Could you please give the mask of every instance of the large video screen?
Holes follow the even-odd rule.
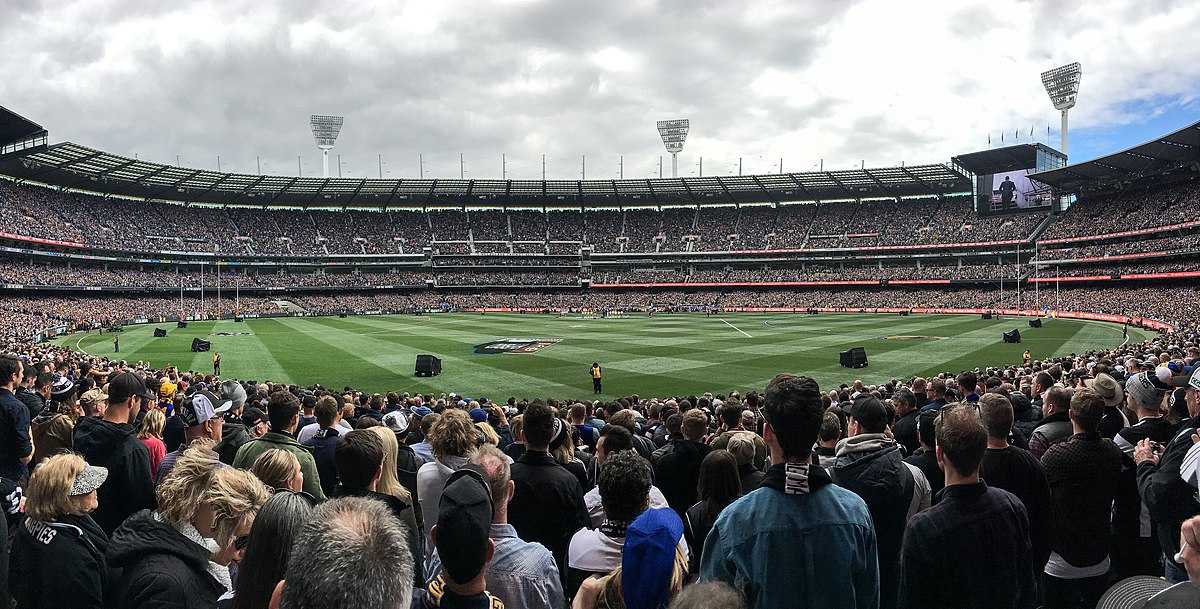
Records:
[[[1005,215],[1017,213],[1048,211],[1052,202],[1051,192],[1044,186],[1032,182],[1027,176],[1036,171],[1032,169],[1017,170],[989,175],[977,176],[978,205],[976,210],[982,215]]]

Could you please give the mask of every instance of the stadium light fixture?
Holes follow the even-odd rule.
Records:
[[[1067,156],[1068,138],[1068,110],[1075,106],[1081,78],[1081,65],[1077,62],[1076,62],[1041,73],[1041,80],[1055,108],[1061,111],[1061,152]]]
[[[690,126],[689,119],[676,119],[672,120],[657,121],[657,127],[666,149],[672,155],[672,178],[678,177],[678,170],[677,155],[683,148]]]
[[[323,178],[329,178],[329,152],[333,147],[342,127],[344,118],[340,116],[316,115],[310,115],[310,127],[318,148],[322,151],[323,165]]]

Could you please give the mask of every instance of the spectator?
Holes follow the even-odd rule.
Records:
[[[285,489],[298,492],[303,490],[303,477],[299,462],[293,454],[287,451],[279,449],[270,449],[260,454],[255,460],[250,469],[253,474],[270,489],[275,490]]]
[[[309,448],[312,452],[323,492],[328,497],[333,496],[338,483],[337,473],[334,461],[334,452],[338,441],[345,430],[341,429],[338,424],[342,419],[336,400],[331,396],[322,396],[318,400],[314,410],[319,430],[309,438],[302,441],[303,445]]]
[[[26,466],[33,458],[34,448],[32,444],[29,411],[25,404],[15,397],[14,391],[21,386],[24,379],[23,365],[19,359],[12,355],[0,355],[0,476],[13,480],[20,481],[27,477],[28,471]]]
[[[424,522],[426,548],[432,545],[432,540],[428,537],[435,520],[433,515],[437,514],[442,490],[451,474],[468,462],[475,449],[483,444],[480,430],[474,426],[468,414],[460,409],[446,410],[430,429],[429,436],[430,444],[436,459],[423,465],[417,475],[418,496],[421,502],[421,513],[430,515]]]
[[[382,503],[365,498],[347,497],[330,500],[318,506],[299,532],[288,559],[285,579],[279,583],[272,598],[271,609],[393,609],[410,606],[413,595],[412,588],[403,582],[412,582],[414,558],[409,551],[404,528]]]
[[[1179,425],[1178,431],[1164,448],[1156,448],[1149,438],[1138,442],[1133,457],[1137,465],[1138,490],[1156,527],[1159,543],[1164,555],[1165,578],[1172,583],[1184,581],[1188,576],[1172,558],[1179,550],[1180,529],[1182,522],[1200,513],[1200,504],[1194,500],[1196,489],[1181,478],[1180,465],[1193,443],[1191,436],[1200,425],[1200,365],[1189,374],[1171,377],[1172,387],[1186,387],[1185,400],[1190,418]],[[1127,381],[1126,392],[1141,393]],[[1146,377],[1145,382],[1155,385],[1150,378]]]
[[[689,566],[689,573],[698,573],[706,537],[723,509],[743,494],[742,488],[738,472],[738,461],[729,451],[714,450],[705,457],[701,465],[697,488],[698,501],[685,512],[685,538],[691,551],[692,556]]]
[[[420,426],[420,431],[423,439],[421,441],[411,444],[414,454],[426,463],[432,463],[435,459],[432,450],[432,446],[429,440],[429,436],[433,427],[440,419],[441,415],[433,412],[428,407],[419,407],[414,409],[414,414],[421,413]]]
[[[1111,440],[1122,429],[1129,427],[1130,422],[1121,409],[1126,401],[1123,389],[1111,375],[1100,373],[1093,378],[1083,379],[1084,386],[1091,388],[1099,393],[1104,400],[1105,412],[1099,428],[1102,437]]]
[[[12,542],[10,566],[13,598],[21,609],[69,607],[100,609],[111,606],[116,599],[113,594],[114,576],[106,564],[105,555],[109,542],[108,537],[89,515],[97,506],[97,490],[107,478],[107,469],[90,466],[79,456],[68,453],[49,457],[35,469],[30,479],[25,507],[26,519],[16,528]]]
[[[253,425],[249,425],[243,420],[244,406],[247,399],[245,388],[238,382],[234,380],[223,381],[220,387],[220,397],[223,402],[230,402],[230,409],[224,413],[222,429],[222,438],[215,448],[223,464],[232,465],[238,451],[240,447],[259,435],[252,432]],[[261,422],[265,422],[265,417],[261,417]]]
[[[930,486],[920,469],[904,461],[898,444],[887,435],[888,416],[885,406],[873,395],[863,394],[854,400],[848,412],[850,416],[848,437],[838,442],[836,463],[829,472],[834,482],[854,492],[865,501],[873,519],[880,565],[898,564],[906,524],[916,512],[928,508],[932,500]],[[885,609],[895,607],[899,592],[899,573],[893,568],[880,569],[880,608]]]
[[[31,423],[31,440],[34,447],[34,454],[30,464],[31,469],[36,467],[39,463],[50,456],[71,450],[73,446],[73,434],[76,417],[76,406],[72,403],[62,403],[58,412],[45,408]]]
[[[947,388],[945,380],[939,377],[930,380],[927,386],[927,395],[928,401],[926,405],[921,408],[922,411],[931,410],[936,411],[948,403],[946,394]]]
[[[514,490],[509,507],[509,520],[519,536],[526,541],[539,543],[552,552],[561,575],[565,575],[567,549],[574,533],[588,524],[588,512],[583,500],[584,494],[577,478],[555,460],[549,452],[550,442],[564,424],[546,403],[534,402],[528,406],[523,414],[523,433],[527,451],[510,467]]]
[[[824,468],[832,467],[836,461],[836,445],[843,438],[841,420],[837,414],[828,411],[823,414],[822,424],[818,436],[817,444],[814,448],[813,453],[818,460],[818,465]]]
[[[312,516],[316,504],[315,499],[301,492],[278,490],[262,506],[255,519],[245,546],[244,558],[239,562],[238,575],[230,609],[259,609],[267,606],[279,582],[283,580],[292,550],[300,531]]]
[[[184,399],[176,410],[176,416],[171,418],[178,419],[184,428],[185,441],[176,449],[163,457],[154,479],[159,482],[166,477],[184,451],[197,441],[203,441],[209,446],[221,442],[224,420],[220,415],[229,409],[229,402],[220,402],[216,396],[206,391],[199,391]]]
[[[138,432],[138,437],[146,446],[150,455],[150,471],[156,476],[160,465],[166,453],[165,445],[162,440],[162,433],[166,420],[165,415],[157,409],[151,409],[145,414]]]
[[[110,536],[125,519],[141,510],[153,509],[155,505],[154,481],[151,474],[149,450],[136,436],[132,423],[145,403],[153,403],[154,397],[146,388],[141,378],[131,372],[124,372],[114,376],[108,383],[108,404],[102,419],[87,417],[80,419],[75,428],[73,443],[75,448],[88,463],[106,468],[109,473],[106,483],[98,491],[99,505],[91,516]]]
[[[632,438],[627,429],[619,425],[606,425],[601,431],[601,436],[598,442],[595,463],[597,471],[608,455],[625,450],[633,450]],[[594,488],[584,494],[584,501],[587,511],[590,524],[592,528],[599,527],[606,518],[599,488]],[[660,490],[652,485],[650,489],[650,507],[655,509],[669,507],[667,500]]]
[[[407,439],[412,427],[412,420],[402,410],[395,410],[384,414],[383,425],[393,432],[396,441],[395,466],[395,474],[399,483],[412,495],[412,501],[415,506],[419,505],[417,493],[417,474],[421,466],[425,464],[424,460],[416,455],[415,451],[408,445]]]
[[[200,445],[185,450],[175,466],[157,488],[158,511],[143,510],[133,515],[114,532],[109,546],[108,563],[122,571],[116,597],[128,608],[210,608],[216,606],[218,599],[232,589],[228,565],[239,558],[250,530],[256,513],[269,496],[269,490],[250,473],[232,468],[218,468],[216,454]]]
[[[571,538],[567,554],[567,580],[565,591],[568,598],[573,597],[587,578],[605,576],[621,565],[621,558],[628,526],[648,508],[651,471],[649,463],[631,450],[624,450],[607,456],[598,473],[597,484],[607,517],[598,529],[580,529]]]
[[[917,419],[919,414],[914,393],[907,389],[900,389],[891,398],[897,419],[892,428],[895,439],[904,449],[906,456],[911,456],[921,447],[917,435]]]
[[[312,454],[296,440],[294,435],[298,424],[299,400],[288,391],[278,391],[269,398],[267,413],[271,430],[262,436],[247,443],[238,450],[234,462],[234,466],[241,469],[248,469],[262,452],[274,448],[282,449],[292,453],[300,463],[304,481],[304,491],[315,497],[319,501],[323,501],[325,496],[321,488],[320,480]]]
[[[1104,415],[1104,399],[1094,389],[1080,388],[1070,400],[1069,415],[1074,434],[1066,440],[1050,447],[1041,460],[1046,472],[1057,517],[1051,555],[1044,570],[1044,601],[1047,606],[1088,609],[1094,607],[1107,587],[1107,576],[1111,563],[1109,556],[1110,520],[1112,506],[1122,467],[1122,453],[1112,442],[1100,437],[1098,427]]]
[[[758,488],[762,481],[764,476],[763,472],[756,467],[753,462],[756,448],[755,441],[762,441],[754,432],[745,431],[734,434],[727,443],[728,451],[736,458],[740,483],[741,494],[746,494]]]
[[[495,542],[489,537],[494,513],[491,490],[484,472],[476,464],[466,464],[451,474],[440,497],[437,521],[431,532],[441,564],[441,574],[433,579],[421,599],[422,609],[445,608],[489,607],[504,608],[504,603],[487,591],[486,569],[495,556]]]
[[[1060,442],[1068,440],[1072,436],[1074,428],[1070,419],[1071,392],[1062,387],[1053,387],[1046,390],[1042,408],[1044,415],[1040,423],[1034,430],[1029,440],[1029,450],[1034,457],[1041,459],[1050,446]],[[1035,383],[1036,390],[1040,383]]]
[[[1167,421],[1160,409],[1166,388],[1157,388],[1144,371],[1127,380],[1126,403],[1137,416],[1137,423],[1119,431],[1114,438],[1114,443],[1125,455],[1124,466],[1114,503],[1112,524],[1114,547],[1122,550],[1113,554],[1114,569],[1118,580],[1137,575],[1157,575],[1161,570],[1160,559],[1164,553],[1155,535],[1153,523],[1138,491],[1137,466],[1133,459],[1136,445],[1146,438],[1165,447],[1176,433],[1176,428]],[[1109,415],[1106,407],[1106,420]]]
[[[1052,537],[1054,533],[1054,508],[1045,470],[1041,463],[1026,450],[1008,444],[1008,437],[1013,418],[1012,407],[1007,398],[995,393],[981,395],[979,402],[980,418],[987,431],[987,447],[979,466],[979,476],[987,481],[989,487],[1008,491],[1018,498],[1025,509],[1029,524],[1028,530],[1032,549],[1034,573],[1041,573],[1049,557]]]
[[[937,423],[936,452],[946,472],[946,486],[938,505],[913,517],[905,529],[902,559],[901,606],[915,609],[931,607],[1007,607],[1032,609],[1036,604],[1029,526],[1024,507],[1018,498],[1004,490],[990,487],[980,479],[979,464],[987,448],[989,434],[973,407],[943,406]]]
[[[474,454],[471,461],[486,477],[492,499],[493,508],[489,536],[495,548],[485,574],[489,589],[499,598],[504,599],[512,607],[563,607],[565,602],[558,568],[550,551],[540,544],[521,540],[512,526],[508,524],[509,503],[515,489],[511,476],[511,467],[506,456],[494,447],[484,446]],[[435,550],[431,562],[430,573],[433,579],[437,578],[441,569],[439,555]]]
[[[697,408],[685,413],[682,428],[683,437],[672,440],[664,448],[662,452],[655,451],[654,474],[669,505],[682,519],[686,517],[687,511],[696,501],[697,483],[700,473],[701,462],[712,451],[711,447],[702,443],[703,438],[707,432],[708,420],[706,415]],[[738,416],[740,423],[740,410]]]
[[[423,557],[420,528],[412,505],[396,495],[380,492],[378,485],[389,465],[385,460],[385,447],[380,435],[372,429],[353,430],[341,437],[335,450],[335,463],[341,483],[340,496],[363,497],[383,502],[395,518],[405,525],[407,542],[411,556]],[[411,583],[413,588],[420,588],[425,580],[423,562],[414,564],[414,579]],[[381,428],[384,433],[391,434],[389,430]],[[399,486],[392,477],[392,483]]]
[[[813,379],[781,373],[766,386],[764,439],[770,448],[772,464],[761,487],[731,504],[716,520],[706,542],[700,572],[700,581],[722,581],[739,587],[756,608],[781,607],[876,607],[879,599],[879,576],[874,527],[864,501],[852,492],[833,485],[824,470],[809,463],[823,414],[820,391]],[[809,564],[809,577],[796,577],[793,570],[779,567],[799,555],[821,557]]]
[[[669,609],[746,609],[746,603],[737,590],[723,582],[707,582],[694,584],[685,587],[672,601]]]

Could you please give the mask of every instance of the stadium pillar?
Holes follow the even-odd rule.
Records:
[[[677,171],[677,153],[672,153],[672,178],[678,178]]]
[[[1064,108],[1061,112],[1061,148],[1064,156],[1068,155],[1068,110]]]
[[[328,179],[329,175],[329,150],[322,150],[323,177]]]

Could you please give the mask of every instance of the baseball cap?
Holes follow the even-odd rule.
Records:
[[[241,419],[244,425],[249,428],[266,421],[266,415],[262,410],[256,407],[250,407],[243,412]]]
[[[386,413],[383,417],[383,424],[396,433],[405,433],[409,427],[409,421],[407,416],[402,412],[397,410]]]
[[[77,496],[87,494],[99,488],[107,478],[108,474],[108,469],[103,467],[88,465],[75,479],[69,492],[69,496]]]
[[[238,381],[232,380],[224,381],[220,386],[220,394],[222,399],[231,402],[231,409],[236,410],[244,405],[247,398],[247,394],[244,388]]]
[[[442,562],[443,569],[448,579],[460,583],[471,581],[481,572],[487,560],[488,544],[493,508],[491,494],[484,471],[476,464],[467,464],[453,473],[448,480],[440,498],[435,545]]]
[[[142,378],[133,372],[122,372],[109,379],[107,390],[110,403],[115,404],[121,403],[134,396],[141,396],[150,401],[157,401],[157,397],[146,386]]]
[[[108,399],[108,395],[104,393],[100,388],[94,388],[80,395],[80,405],[84,407],[89,407],[99,403],[100,402],[106,402]]]
[[[1188,387],[1200,390],[1200,365],[1194,365],[1183,368],[1185,374],[1178,375],[1171,378],[1170,385],[1174,387]]]
[[[864,428],[869,431],[874,430],[882,431],[886,427],[888,418],[886,408],[878,399],[871,395],[857,397],[847,410],[848,414],[852,417]]]
[[[169,398],[175,393],[178,388],[177,385],[168,381],[161,382],[159,389],[159,396],[163,398]]]
[[[469,414],[473,422],[478,423],[487,422],[487,413],[481,408],[474,408],[469,411]]]
[[[669,508],[646,509],[628,528],[622,553],[622,595],[627,609],[655,609],[667,605],[670,600],[670,583],[673,572],[677,546],[683,535],[683,523],[675,511]]]
[[[432,414],[433,411],[429,408],[424,406],[419,406],[412,409],[413,414],[422,417]]]
[[[200,391],[187,398],[177,409],[177,413],[188,428],[200,425],[212,419],[217,418],[218,414],[228,411],[232,405],[229,401],[221,402],[212,393],[205,391]]]
[[[1094,378],[1084,379],[1084,385],[1096,391],[1104,400],[1104,406],[1109,407],[1120,406],[1125,400],[1124,391],[1113,377],[1104,373],[1100,373]]]

